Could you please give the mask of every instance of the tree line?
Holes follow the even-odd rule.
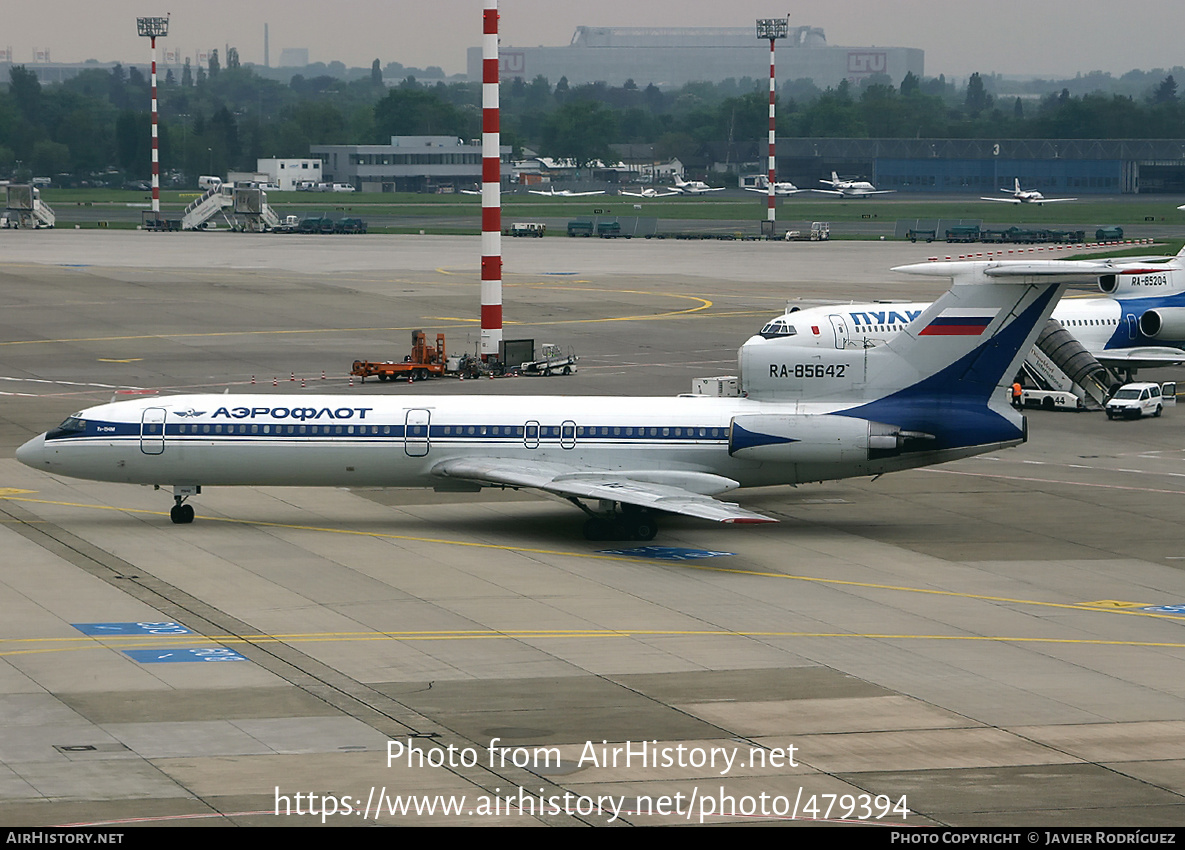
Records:
[[[480,137],[480,84],[406,77],[389,87],[377,58],[368,74],[292,76],[286,84],[240,64],[236,49],[229,49],[224,66],[215,50],[207,67],[170,69],[158,86],[160,159],[167,182],[192,185],[199,174],[255,169],[258,157],[305,157],[313,144],[386,144],[392,135],[449,135],[472,140]],[[1071,91],[1070,80],[1058,90],[1001,95],[1002,79],[973,74],[964,86],[909,74],[898,85],[883,75],[820,90],[808,79],[779,84],[777,109],[778,135],[783,137],[932,138],[1185,138],[1185,107],[1171,72],[1135,94],[1112,91]],[[758,148],[767,135],[767,81],[754,78],[690,84],[669,91],[628,81],[619,88],[600,83],[578,85],[538,78],[505,80],[501,87],[503,141],[516,149],[583,162],[614,159],[612,144],[650,145],[659,160],[677,156],[688,165],[707,164],[724,143],[740,153]],[[95,184],[148,176],[150,168],[149,79],[138,67],[91,68],[64,82],[45,86],[25,66],[13,66],[7,90],[0,90],[0,174],[17,179],[45,176]],[[1112,83],[1134,86],[1129,74]]]

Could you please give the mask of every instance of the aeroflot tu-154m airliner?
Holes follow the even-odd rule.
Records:
[[[1009,406],[1006,388],[1067,283],[1099,275],[1096,263],[1068,261],[921,263],[897,271],[954,278],[952,287],[905,329],[880,347],[857,350],[806,348],[755,335],[739,349],[740,378],[747,398],[525,397],[190,395],[117,402],[83,410],[17,449],[19,461],[48,473],[102,481],[173,487],[172,522],[190,523],[195,515],[187,499],[209,485],[438,488],[529,487],[568,500],[588,515],[584,533],[591,539],[653,539],[656,513],[669,512],[729,523],[774,523],[773,518],[712,497],[737,488],[869,476],[945,462],[1019,444],[1025,440],[1025,418]]]

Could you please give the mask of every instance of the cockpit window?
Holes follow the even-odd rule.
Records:
[[[764,338],[769,339],[781,337],[792,336],[797,333],[795,326],[781,319],[776,319],[766,324],[758,334]]]
[[[76,414],[69,417],[56,428],[46,433],[46,439],[51,439],[65,437],[71,437],[85,434],[87,423]]]

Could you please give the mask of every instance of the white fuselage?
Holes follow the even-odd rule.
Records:
[[[701,181],[692,181],[682,182],[676,181],[675,188],[682,193],[692,195],[706,194],[712,192],[721,191],[724,187],[711,187]]]
[[[378,396],[218,396],[174,396],[99,406],[75,415],[85,429],[73,436],[56,429],[18,448],[18,460],[47,472],[94,480],[141,484],[404,487],[441,486],[437,463],[458,458],[500,458],[588,469],[703,473],[733,480],[741,487],[789,484],[887,472],[935,462],[940,453],[917,452],[906,456],[870,460],[866,457],[804,457],[799,461],[770,463],[730,455],[730,423],[737,416],[826,414],[855,405],[687,396],[669,398]],[[946,459],[991,450],[986,446],[940,454]]]
[[[900,302],[838,305],[808,308],[785,314],[766,324],[762,330],[762,336],[791,338],[802,345],[841,348],[877,345],[903,330],[929,306],[929,302]],[[1110,298],[1071,298],[1060,301],[1052,315],[1090,352],[1098,357],[1105,351],[1119,332],[1127,333],[1120,302]]]

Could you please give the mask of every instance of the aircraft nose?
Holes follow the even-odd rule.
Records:
[[[25,443],[17,449],[15,454],[18,461],[28,466],[36,468],[44,468],[47,457],[45,446],[45,434],[41,434]]]

